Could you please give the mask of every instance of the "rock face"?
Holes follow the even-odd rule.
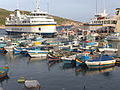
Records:
[[[61,18],[61,17],[50,15],[52,16],[53,16],[53,17],[57,23],[57,25],[81,25],[83,23],[76,21],[64,18]],[[0,28],[4,28],[6,16],[7,18],[11,12],[12,14],[13,12],[14,11],[10,11],[0,8]],[[21,13],[28,14],[30,13],[27,11],[21,11]]]

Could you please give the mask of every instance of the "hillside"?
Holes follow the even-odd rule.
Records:
[[[74,25],[81,24],[81,23],[76,21],[64,18],[55,16],[53,16],[53,17],[57,23],[57,25]],[[5,21],[6,17],[10,16],[8,15],[14,12],[12,11],[10,11],[0,8],[0,26],[4,26],[5,25]],[[27,11],[20,11],[25,14],[29,14],[29,12]]]
[[[13,12],[0,8],[0,25],[4,25],[5,24],[5,20],[7,16],[11,13]]]
[[[53,17],[59,26],[60,25],[78,25],[83,23],[76,21],[65,18],[59,17],[57,16],[53,16]]]

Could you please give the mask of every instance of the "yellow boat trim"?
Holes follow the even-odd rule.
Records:
[[[102,25],[88,25],[91,26],[104,26]]]
[[[78,59],[76,59],[76,62],[83,63],[83,62]]]
[[[6,25],[6,27],[34,27],[47,26],[57,26],[55,25]]]

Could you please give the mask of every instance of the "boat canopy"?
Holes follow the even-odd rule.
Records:
[[[107,55],[102,55],[96,58],[97,59],[89,60],[89,62],[91,62],[104,61],[113,60],[112,57],[111,57]]]

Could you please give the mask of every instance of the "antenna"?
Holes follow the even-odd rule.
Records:
[[[103,0],[104,4],[104,11],[106,7],[105,8],[106,3],[105,0]]]
[[[20,0],[17,0],[17,9],[19,9],[20,5]]]
[[[97,13],[97,0],[96,1],[96,15]]]
[[[47,10],[49,14],[49,2],[47,2]]]
[[[17,4],[17,9],[19,9],[19,4]]]
[[[105,7],[106,9],[105,5],[105,3],[106,5],[105,0],[103,0],[104,4],[104,14],[106,14],[106,12]]]
[[[36,0],[36,10],[40,9],[40,0]]]

